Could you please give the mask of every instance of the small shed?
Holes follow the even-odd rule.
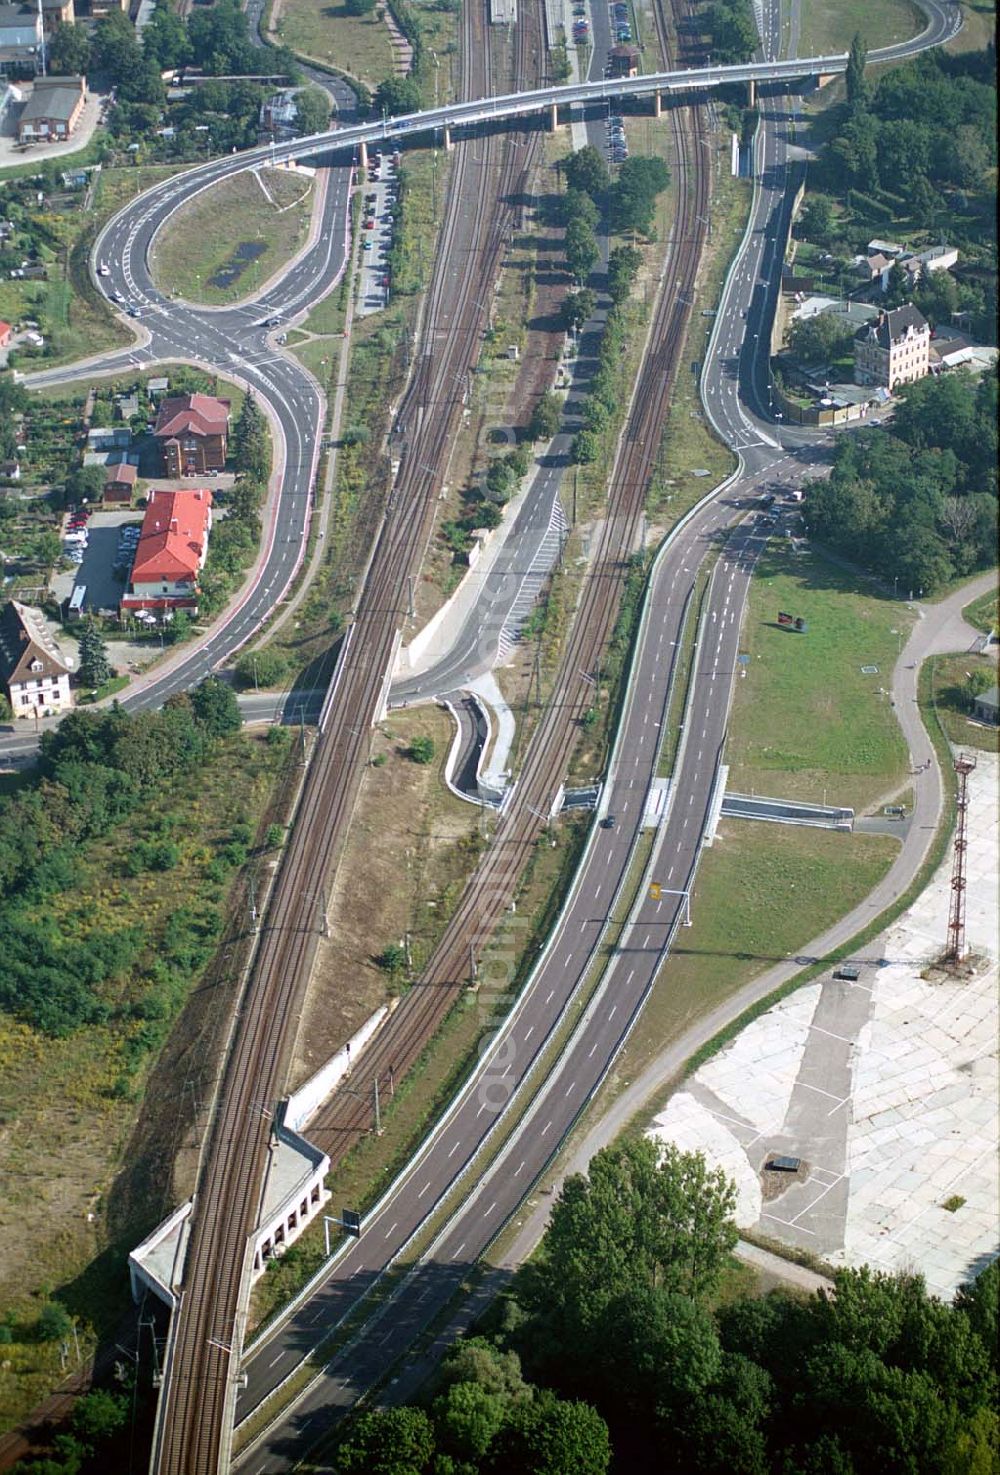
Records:
[[[974,705],[974,716],[977,721],[996,726],[1000,724],[1000,691],[996,684],[976,697]]]
[[[105,504],[130,506],[136,489],[137,467],[127,461],[108,465],[106,478],[103,489],[103,500]]]
[[[620,44],[611,48],[609,52],[609,61],[610,73],[611,78],[633,77],[638,75],[640,58],[640,52],[638,47],[628,44]]]

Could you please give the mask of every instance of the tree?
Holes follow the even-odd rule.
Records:
[[[595,202],[599,202],[607,190],[610,183],[610,175],[606,164],[600,153],[591,144],[570,155],[563,163],[568,188],[584,192],[592,198]]]
[[[144,55],[154,60],[160,71],[185,66],[192,58],[192,50],[186,26],[181,16],[166,3],[158,3],[142,34],[142,48]]]
[[[562,326],[568,330],[580,330],[596,309],[596,294],[589,289],[582,289],[568,293],[562,304],[561,313]]]
[[[594,1408],[586,1403],[561,1400],[544,1391],[534,1401],[519,1408],[510,1423],[496,1440],[491,1469],[501,1475],[606,1475],[610,1463],[611,1451],[607,1425]]]
[[[216,677],[208,677],[191,692],[190,701],[194,716],[197,722],[208,735],[214,737],[224,736],[239,730],[242,720],[234,691],[231,687]]]
[[[46,1302],[35,1323],[36,1334],[41,1341],[51,1341],[66,1337],[72,1328],[72,1321],[64,1307],[59,1302]]]
[[[987,670],[976,669],[967,672],[961,688],[964,701],[969,710],[974,710],[976,699],[994,683],[993,673]]]
[[[568,1177],[554,1207],[540,1262],[533,1264],[526,1279],[525,1302],[548,1327],[554,1344],[566,1358],[588,1354],[594,1329],[611,1301],[643,1286],[699,1297],[711,1292],[737,1236],[731,1217],[736,1190],[720,1171],[708,1169],[701,1154],[680,1153],[675,1147],[643,1139],[603,1150],[593,1157],[587,1174]]]
[[[53,32],[48,44],[48,60],[50,73],[61,75],[87,75],[91,60],[91,47],[86,32],[76,25],[60,21]]]
[[[124,1426],[128,1419],[128,1398],[124,1395],[96,1388],[76,1400],[74,1404],[70,1422],[74,1433],[88,1440],[105,1440]]]
[[[792,324],[789,336],[789,347],[794,356],[802,363],[813,365],[832,362],[849,350],[853,336],[853,327],[837,314],[825,312],[806,318],[796,319]]]
[[[108,659],[106,645],[96,624],[92,619],[87,619],[81,629],[79,646],[80,674],[81,681],[88,686],[96,688],[110,680],[113,673]]]
[[[404,946],[393,942],[385,947],[375,960],[378,966],[385,972],[395,977],[403,973],[407,966],[407,955]]]
[[[376,0],[345,0],[345,10],[348,15],[358,18],[364,17],[372,14],[375,9]]]
[[[597,433],[592,430],[581,430],[575,435],[571,444],[570,458],[574,463],[583,465],[592,464],[598,460],[600,453],[600,441]]]
[[[266,479],[270,468],[270,449],[266,421],[254,395],[247,392],[233,428],[232,441],[233,460],[237,470],[252,478]]]
[[[268,647],[260,650],[244,652],[238,657],[235,668],[238,685],[242,688],[253,687],[272,687],[280,685],[287,678],[288,664],[285,654],[277,647]]]
[[[631,246],[624,245],[613,248],[608,256],[608,291],[614,303],[618,304],[625,301],[628,297],[642,262],[641,252]]]
[[[344,1475],[421,1475],[435,1450],[434,1435],[429,1418],[421,1409],[403,1407],[363,1413],[353,1421],[337,1453],[337,1468]]]
[[[561,221],[566,226],[573,220],[579,220],[592,229],[596,228],[599,220],[599,211],[591,196],[580,189],[570,188],[559,199]]]
[[[312,86],[300,90],[296,95],[296,124],[300,134],[307,135],[326,131],[330,127],[331,103],[329,96],[319,87]]]
[[[412,761],[422,766],[428,765],[433,761],[436,750],[434,740],[428,736],[422,735],[414,738],[407,751]]]
[[[993,1260],[972,1283],[961,1286],[956,1294],[954,1303],[956,1310],[965,1317],[990,1354],[994,1373],[1000,1372],[1000,1261]]]
[[[835,229],[835,221],[832,202],[828,196],[821,194],[811,194],[807,197],[798,221],[800,233],[807,239],[824,246],[829,245]]]
[[[670,172],[663,160],[655,156],[633,155],[622,164],[618,177],[609,194],[609,212],[613,229],[621,233],[634,232],[647,235],[651,229],[657,196],[670,184]]]
[[[529,441],[550,440],[559,430],[562,406],[559,397],[551,391],[545,391],[539,398],[526,428],[526,434]]]
[[[868,90],[865,78],[865,71],[867,52],[863,39],[859,33],[855,33],[851,42],[845,79],[848,102],[854,109],[863,109],[868,101]]]
[[[505,1398],[473,1382],[459,1382],[452,1385],[434,1401],[432,1414],[438,1441],[445,1449],[461,1459],[477,1461],[484,1456],[508,1417],[508,1404]]]
[[[565,237],[565,250],[567,267],[576,279],[582,281],[588,277],[598,259],[599,251],[593,230],[581,220],[572,220],[566,228]]]
[[[715,0],[708,11],[706,19],[711,42],[711,53],[716,62],[727,63],[737,63],[749,60],[760,43],[759,35],[750,0]]]
[[[419,86],[411,76],[390,78],[380,83],[375,94],[375,110],[392,116],[419,111],[422,101]]]
[[[126,14],[116,7],[97,23],[92,34],[92,64],[95,70],[106,73],[116,85],[140,62],[141,54],[134,29]]]

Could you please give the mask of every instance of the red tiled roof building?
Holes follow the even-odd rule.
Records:
[[[160,404],[154,428],[154,435],[160,445],[166,476],[173,478],[203,474],[208,471],[223,469],[225,465],[230,407],[230,401],[199,393],[190,393],[164,399]]]
[[[126,591],[121,602],[123,613],[140,609],[159,610],[177,608],[197,609],[198,590],[197,579],[207,555],[211,518],[212,494],[208,488],[179,491],[150,490],[139,542]]]

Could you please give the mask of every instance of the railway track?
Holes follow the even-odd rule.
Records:
[[[447,211],[425,316],[424,345],[401,410],[409,429],[397,479],[352,627],[348,658],[341,663],[338,692],[304,787],[295,828],[262,926],[254,962],[245,986],[196,1189],[184,1284],[171,1329],[152,1465],[162,1475],[214,1475],[227,1455],[247,1279],[249,1238],[256,1223],[271,1131],[271,1108],[282,1089],[301,998],[323,922],[324,884],[339,860],[363,771],[368,737],[405,610],[401,595],[419,565],[431,528],[442,468],[461,409],[461,385],[477,351],[483,315],[510,225],[510,200],[522,183],[532,155],[509,136],[487,138],[480,152],[461,149],[450,183]],[[481,95],[490,86],[490,53],[483,5],[466,6],[462,83],[465,96]]]
[[[593,699],[593,676],[614,627],[629,557],[638,542],[646,493],[665,424],[671,387],[687,326],[708,219],[711,170],[697,141],[705,135],[699,109],[674,109],[668,115],[675,145],[678,210],[664,276],[668,284],[657,299],[648,348],[622,435],[609,490],[608,511],[596,556],[587,574],[553,692],[526,754],[523,771],[491,845],[469,882],[446,931],[419,981],[412,987],[352,1073],[352,1094],[336,1092],[310,1124],[309,1135],[336,1163],[372,1126],[376,1080],[381,1092],[410,1068],[444,1019],[459,993],[472,981],[474,949],[491,936],[514,897],[519,878],[539,837],[565,770],[565,761],[579,722]],[[656,6],[657,26],[665,57],[669,50],[665,19]]]

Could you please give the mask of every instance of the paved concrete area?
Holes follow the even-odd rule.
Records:
[[[55,598],[61,601],[69,597],[76,586],[83,584],[87,591],[87,611],[108,609],[116,612],[125,582],[114,570],[119,528],[126,523],[141,525],[142,511],[124,510],[111,512],[94,512],[88,523],[89,540],[81,564],[69,570],[62,569],[53,576],[50,587]]]
[[[928,968],[943,950],[951,890],[951,852],[917,903],[859,956],[863,971],[855,983],[824,976],[763,1015],[701,1069],[656,1119],[656,1134],[687,1149],[698,1148],[734,1178],[739,1193],[738,1222],[784,1242],[810,1249],[835,1264],[869,1264],[887,1271],[920,1270],[934,1293],[946,1297],[997,1254],[998,1147],[997,1058],[997,960],[1000,953],[998,862],[998,759],[982,752],[970,780],[967,937],[979,964],[971,978],[952,978]],[[777,1153],[802,1159],[797,1173],[777,1173],[764,1166]]]

